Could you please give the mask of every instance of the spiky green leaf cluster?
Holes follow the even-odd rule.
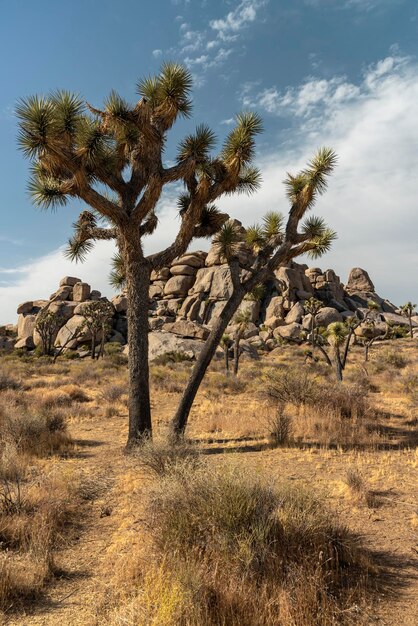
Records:
[[[120,254],[115,254],[112,258],[112,269],[109,275],[109,282],[112,287],[116,290],[122,290],[126,285],[126,273],[125,264],[123,258]]]
[[[145,98],[155,114],[159,116],[165,128],[169,128],[175,120],[178,115],[185,117],[189,117],[191,113],[192,105],[190,98],[189,98],[192,86],[192,76],[188,69],[181,65],[176,63],[164,63],[158,76],[145,78],[138,83],[138,93]]]
[[[178,160],[181,161],[190,158],[196,161],[196,163],[202,163],[209,159],[210,151],[215,145],[216,141],[216,137],[213,131],[206,125],[202,124],[197,127],[195,133],[187,136],[180,142],[178,152]]]
[[[213,240],[214,245],[217,247],[222,258],[228,261],[238,253],[239,245],[242,241],[242,235],[234,223],[229,221],[222,225],[221,229],[215,236]]]
[[[255,153],[255,136],[262,132],[263,127],[261,118],[256,112],[243,112],[236,116],[236,127],[230,131],[224,143],[221,155],[225,163],[230,166],[236,164],[241,168],[249,164],[253,158]]]
[[[295,175],[288,173],[284,182],[286,189],[287,195],[291,203],[300,205],[302,214],[314,204],[317,196],[323,194],[327,188],[328,178],[336,166],[337,160],[336,153],[330,148],[324,147],[319,149],[305,169]]]
[[[248,228],[246,232],[246,243],[255,253],[267,245],[273,245],[273,248],[277,247],[282,241],[284,234],[283,230],[284,218],[281,213],[270,211],[263,217],[262,224],[256,224]]]

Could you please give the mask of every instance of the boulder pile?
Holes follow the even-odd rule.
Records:
[[[250,320],[243,335],[243,349],[254,355],[258,349],[272,350],[280,340],[301,341],[305,339],[311,326],[311,316],[305,312],[304,301],[312,297],[322,300],[323,306],[316,316],[316,326],[326,326],[333,322],[343,320],[367,309],[367,303],[372,299],[378,306],[378,311],[374,314],[377,327],[384,327],[386,322],[403,326],[409,325],[407,319],[399,314],[397,307],[377,294],[368,273],[360,268],[352,268],[346,286],[334,272],[293,262],[274,271],[264,285],[257,299],[244,300],[239,309],[248,311]],[[165,352],[184,352],[191,357],[195,357],[232,291],[232,283],[228,265],[223,263],[216,246],[212,245],[209,252],[199,251],[187,253],[160,271],[151,273],[149,296],[150,357],[154,358]],[[18,307],[17,340],[12,341],[15,348],[31,350],[40,344],[41,339],[36,330],[37,319],[45,309],[58,314],[62,324],[55,335],[55,346],[61,346],[70,339],[73,332],[83,321],[83,313],[86,303],[97,300],[108,300],[77,277],[63,277],[58,288],[48,299],[25,302]],[[126,344],[128,331],[127,314],[127,296],[123,293],[112,298],[113,318],[107,341]],[[87,330],[66,345],[66,349],[81,349],[92,340]],[[250,255],[243,244],[239,254],[240,265],[244,276],[251,261]],[[11,347],[10,328],[8,332],[0,330],[0,349]],[[235,328],[233,322],[226,332],[234,333]],[[418,319],[412,323],[418,328]]]

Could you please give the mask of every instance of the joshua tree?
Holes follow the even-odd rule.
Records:
[[[315,317],[323,307],[323,303],[318,299],[311,297],[305,301],[304,306],[305,313],[311,314],[311,330],[310,328],[312,351],[312,357],[314,357],[315,348],[316,342],[316,336],[315,332],[316,326],[316,322]]]
[[[268,280],[274,270],[300,255],[306,253],[316,258],[327,252],[336,236],[335,232],[329,229],[322,218],[316,217],[307,218],[301,223],[307,212],[327,187],[327,179],[335,167],[337,157],[330,148],[321,148],[306,168],[296,175],[288,174],[285,182],[291,206],[286,224],[283,216],[278,213],[270,213],[266,215],[261,225],[256,225],[246,230],[246,243],[252,259],[245,273],[241,275],[238,257],[239,245],[243,235],[230,223],[224,224],[217,236],[215,242],[229,266],[232,285],[232,292],[219,316],[215,322],[196,363],[188,383],[184,391],[172,424],[175,439],[184,435],[189,413],[201,382],[227,326],[237,310],[244,297],[253,290],[255,286]]]
[[[228,334],[224,334],[221,339],[220,344],[220,345],[224,351],[225,367],[225,373],[228,378],[229,374],[229,351],[233,344],[233,342]]]
[[[83,309],[83,315],[85,319],[85,327],[90,331],[91,337],[91,358],[96,359],[96,345],[98,339],[100,338],[100,348],[97,357],[103,356],[105,339],[111,328],[111,320],[113,316],[114,310],[111,304],[105,300],[100,300],[87,303]]]
[[[238,375],[240,352],[240,342],[243,335],[248,326],[251,321],[251,313],[248,309],[246,310],[240,311],[235,315],[234,321],[237,326],[234,339],[234,376],[236,377]]]
[[[60,315],[47,309],[43,309],[39,314],[35,325],[35,329],[39,335],[41,340],[41,346],[42,354],[47,355],[52,355],[53,351],[54,343],[57,334],[61,326],[63,321]]]
[[[401,314],[407,318],[409,322],[409,326],[410,338],[413,339],[413,334],[412,317],[414,313],[414,311],[417,306],[418,305],[414,304],[410,301],[409,301],[401,307]]]
[[[257,189],[260,179],[259,171],[251,165],[254,153],[254,137],[262,128],[261,120],[254,112],[237,115],[235,127],[229,132],[218,157],[210,156],[215,142],[214,133],[205,125],[198,126],[195,133],[188,135],[180,142],[175,164],[165,168],[162,161],[168,133],[177,119],[191,115],[191,74],[179,64],[165,63],[158,75],[141,80],[138,85],[139,101],[131,106],[113,90],[100,110],[86,104],[78,97],[67,92],[57,92],[47,97],[31,97],[21,101],[17,109],[20,127],[19,143],[24,153],[32,162],[31,194],[35,204],[48,208],[65,205],[69,199],[76,198],[89,205],[90,210],[82,212],[75,224],[75,233],[69,244],[69,258],[82,259],[97,240],[115,240],[125,269],[128,304],[130,401],[128,446],[137,443],[152,433],[149,388],[148,343],[148,296],[150,272],[168,265],[176,257],[183,254],[194,237],[212,236],[228,218],[217,210],[213,203],[220,196],[237,192],[251,193]],[[184,183],[185,192],[179,197],[180,225],[173,243],[158,253],[145,258],[143,250],[143,238],[155,231],[158,222],[156,208],[164,188],[168,183]]]
[[[343,376],[342,374],[343,370],[343,366],[341,356],[341,348],[346,339],[348,331],[347,326],[342,322],[333,322],[327,328],[327,340],[333,351],[333,361],[337,380],[342,382]]]

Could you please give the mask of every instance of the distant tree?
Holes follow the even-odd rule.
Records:
[[[225,373],[228,378],[229,374],[229,352],[233,344],[233,342],[229,334],[224,334],[221,339],[220,344],[224,352],[225,372]]]
[[[104,344],[107,336],[111,329],[111,323],[114,312],[113,306],[107,300],[99,300],[86,303],[83,309],[83,316],[85,319],[85,326],[91,335],[91,358],[96,359],[96,344],[100,339],[100,347],[97,354],[97,358],[104,355]]]
[[[333,361],[336,377],[338,381],[343,381],[343,367],[341,355],[341,349],[346,339],[348,332],[347,326],[342,322],[334,322],[327,326],[327,340],[333,351]]]
[[[314,358],[315,349],[316,341],[316,316],[323,307],[323,302],[316,298],[312,297],[304,301],[304,309],[306,313],[311,315],[310,330],[312,350],[312,358]]]
[[[239,368],[240,348],[240,342],[251,321],[251,313],[249,309],[237,312],[233,322],[238,326],[235,332],[234,343],[234,376],[237,377]]]
[[[33,163],[30,191],[35,204],[47,208],[65,205],[69,199],[76,198],[86,203],[91,208],[81,213],[75,225],[75,232],[69,243],[70,259],[83,259],[97,240],[115,240],[124,265],[128,310],[129,376],[129,447],[152,435],[149,385],[148,342],[148,296],[151,270],[159,270],[184,253],[193,238],[212,236],[228,218],[212,204],[222,195],[236,193],[252,193],[259,187],[260,177],[258,170],[252,166],[256,136],[263,128],[258,114],[251,112],[237,115],[236,124],[229,132],[218,156],[210,155],[215,143],[215,134],[204,124],[180,141],[175,164],[164,168],[163,159],[168,133],[178,118],[190,116],[192,106],[190,98],[192,80],[190,72],[182,66],[174,63],[164,63],[158,75],[140,80],[138,85],[139,101],[132,106],[113,90],[101,110],[86,104],[79,97],[64,91],[54,93],[48,97],[30,97],[22,101],[16,109],[20,127],[19,144],[24,153]],[[158,223],[156,208],[164,188],[170,183],[183,183],[185,190],[179,197],[180,225],[175,239],[166,249],[147,257],[143,253],[143,239],[154,232]]]
[[[47,355],[49,356],[53,354],[54,342],[57,334],[63,323],[62,316],[55,312],[50,311],[50,310],[46,308],[41,310],[37,317],[35,325],[35,331],[39,334],[41,342],[40,346],[43,355]]]
[[[410,301],[409,301],[401,307],[401,314],[407,318],[409,322],[409,326],[410,338],[413,339],[413,332],[412,317],[417,306],[418,305],[414,304]]]
[[[293,258],[305,253],[317,258],[330,249],[336,233],[327,227],[323,219],[318,217],[308,217],[301,223],[307,212],[327,187],[327,179],[335,167],[336,161],[336,154],[330,148],[322,148],[317,153],[307,167],[296,175],[288,174],[285,183],[291,206],[286,223],[281,213],[271,212],[265,216],[261,225],[256,224],[246,231],[245,241],[253,259],[245,274],[241,275],[238,254],[242,237],[238,229],[231,223],[224,224],[214,240],[222,257],[228,264],[232,283],[232,292],[215,322],[196,363],[182,396],[172,423],[173,437],[178,438],[184,434],[189,414],[197,392],[222,336],[246,294],[250,293],[258,284],[264,283],[279,266],[288,264]]]

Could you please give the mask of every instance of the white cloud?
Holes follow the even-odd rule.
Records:
[[[162,50],[160,49],[154,49],[152,53],[155,58],[160,58],[162,55]]]
[[[266,3],[262,0],[243,0],[235,9],[227,14],[224,18],[213,20],[210,23],[210,27],[217,32],[219,38],[223,40],[235,40],[238,32],[256,20],[258,9]]]
[[[15,322],[17,318],[16,309],[19,303],[30,300],[48,298],[57,288],[62,277],[67,275],[76,276],[91,284],[93,288],[98,289],[105,295],[111,295],[112,291],[108,283],[108,276],[110,269],[110,260],[114,252],[114,245],[110,242],[101,242],[89,256],[85,263],[81,264],[72,263],[66,259],[63,253],[63,248],[56,250],[21,267],[0,270],[0,276],[6,275],[8,280],[0,280],[0,324]]]
[[[378,0],[305,0],[305,4],[316,7],[331,7],[340,10],[354,9],[363,12],[369,12],[376,9],[382,9],[402,3],[403,0]]]
[[[223,66],[233,52],[234,48],[243,32],[258,18],[259,10],[269,2],[269,0],[241,0],[234,9],[221,18],[210,21],[208,27],[195,31],[188,22],[183,21],[179,26],[179,43],[168,51],[172,55],[177,55],[183,58],[184,63],[193,70],[195,86],[199,87],[206,83],[205,75],[210,69]]]
[[[418,169],[418,118],[416,114],[416,103],[418,99],[418,64],[415,60],[391,56],[366,69],[359,84],[352,84],[340,76],[327,80],[310,78],[301,85],[281,93],[275,87],[259,92],[254,100],[246,85],[244,98],[258,107],[277,115],[288,117],[294,127],[286,136],[291,138],[292,144],[282,144],[281,153],[271,154],[261,162],[264,182],[261,192],[247,202],[233,198],[224,203],[248,222],[267,209],[288,207],[280,182],[286,170],[297,171],[320,145],[331,145],[339,156],[339,164],[330,182],[330,189],[319,202],[315,211],[324,216],[339,233],[339,240],[330,254],[318,264],[334,267],[345,279],[351,266],[361,266],[369,271],[380,295],[390,297],[397,303],[418,297],[416,270],[418,266],[416,184],[416,173]]]

